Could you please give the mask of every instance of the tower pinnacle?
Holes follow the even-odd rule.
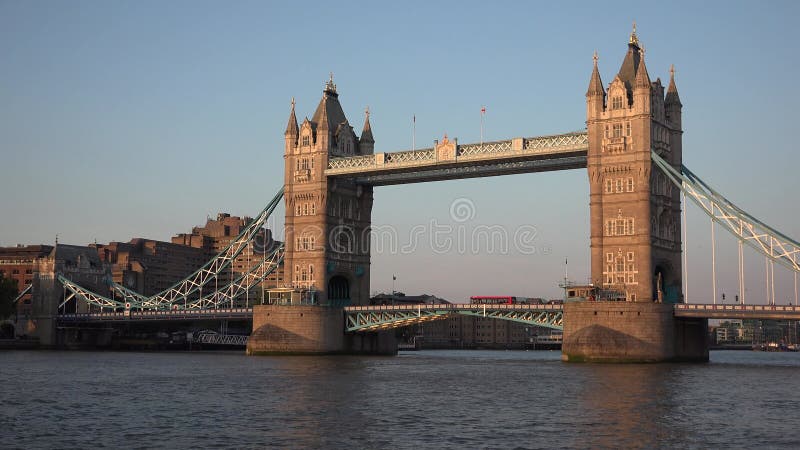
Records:
[[[675,105],[682,106],[680,100],[675,82],[674,77],[675,72],[674,65],[671,65],[670,70],[670,81],[667,90],[665,101],[666,104],[671,105]]]
[[[325,88],[325,92],[331,94],[337,94],[336,87],[336,86],[333,81],[333,72],[330,72],[330,76],[328,81],[326,83]]]
[[[639,64],[637,68],[635,80],[634,84],[636,88],[650,88],[650,82],[649,75],[646,68],[644,55],[645,55],[644,48],[639,48],[640,55],[640,59]]]
[[[286,136],[291,136],[296,138],[299,134],[299,130],[295,113],[295,100],[292,96],[291,103],[291,110],[290,115],[285,133]]]
[[[596,95],[603,96],[605,93],[598,69],[598,55],[595,50],[593,57],[593,71],[590,80],[590,84],[586,94],[588,96],[592,95]]]
[[[629,39],[629,45],[633,45],[634,46],[639,47],[640,45],[636,30],[636,23],[634,20],[633,25],[633,27],[632,32]]]
[[[365,109],[365,120],[360,140],[361,144],[362,143],[374,144],[374,138],[372,133],[371,126],[369,118],[370,118],[370,113],[368,105]]]

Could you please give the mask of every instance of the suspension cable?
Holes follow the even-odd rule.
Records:
[[[683,272],[684,290],[683,288],[684,303],[688,303],[688,261],[687,252],[688,248],[687,239],[687,206],[685,198],[685,192],[681,191],[681,199],[683,226],[682,225],[683,231]]]
[[[739,284],[738,289],[739,293],[739,297],[738,299],[741,304],[744,304],[744,271],[743,248],[743,244],[742,240],[738,240],[737,244],[738,248],[738,278]]]
[[[715,248],[716,244],[715,240],[714,223],[713,216],[714,206],[712,203],[711,207],[712,211],[712,217],[710,221],[711,225],[712,263],[712,284],[713,300],[713,304],[716,304],[717,294],[716,296],[717,286],[716,267]]]

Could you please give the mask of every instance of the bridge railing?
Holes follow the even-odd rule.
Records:
[[[400,305],[376,305],[350,306],[343,308],[349,312],[372,311],[405,311],[428,310],[462,310],[466,309],[471,310],[485,309],[498,310],[562,310],[564,305],[556,304],[457,304],[422,304]]]
[[[766,312],[800,312],[800,306],[784,305],[732,305],[710,304],[675,304],[675,310],[694,311],[723,311]]]

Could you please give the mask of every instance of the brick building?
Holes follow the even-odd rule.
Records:
[[[47,256],[51,253],[54,247],[49,245],[29,245],[27,246],[20,245],[13,247],[0,247],[0,274],[15,281],[19,292],[21,292],[33,283],[33,275],[36,264],[36,260]],[[30,314],[31,305],[31,294],[29,293],[20,298],[17,308],[18,314]]]
[[[190,274],[202,266],[208,259],[207,252],[202,248],[198,248],[166,242],[140,238],[136,238],[127,243],[119,242],[112,242],[108,244],[94,244],[101,261],[111,266],[112,278],[115,282],[144,295],[153,295],[170,287],[176,282]]]
[[[135,238],[128,242],[115,242],[94,245],[102,262],[110,265],[113,281],[144,295],[154,295],[167,289],[200,268],[230,244],[253,219],[247,217],[241,218],[220,212],[216,220],[208,219],[205,226],[193,228],[191,232],[174,235],[170,242],[139,238]],[[267,256],[280,244],[272,240],[271,230],[264,229],[255,238],[220,276],[216,283],[218,287],[224,286],[260,261],[266,250]],[[277,286],[280,268],[265,281],[265,288]]]

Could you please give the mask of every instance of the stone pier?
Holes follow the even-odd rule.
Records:
[[[394,355],[397,351],[397,346],[393,331],[366,333],[357,333],[345,334],[344,329],[345,320],[343,308],[306,305],[302,306],[280,305],[260,305],[253,308],[253,331],[247,346],[247,355],[338,354],[359,354]]]
[[[562,350],[562,360],[572,362],[627,362],[708,361],[708,319],[697,319],[675,318],[672,305],[655,303],[615,302],[584,302],[564,304],[564,330]]]

